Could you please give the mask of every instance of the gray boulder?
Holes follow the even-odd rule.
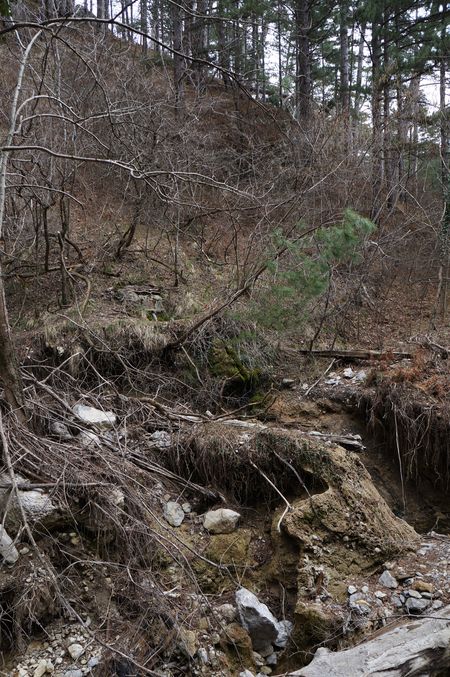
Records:
[[[116,422],[116,415],[111,411],[105,411],[89,406],[78,404],[73,407],[73,412],[80,421],[85,424],[93,424],[106,427],[113,426]]]
[[[15,477],[17,482],[22,488],[19,490],[17,495],[8,488],[0,489],[0,515],[3,517],[5,526],[10,533],[16,534],[22,526],[22,514],[21,509],[23,509],[30,525],[31,526],[38,524],[47,528],[51,528],[60,522],[62,514],[61,506],[57,505],[47,492],[41,489],[27,489],[25,488],[29,481],[25,478],[16,473]],[[10,479],[8,474],[4,473],[0,475],[0,483],[4,485],[10,485]]]
[[[210,533],[217,534],[225,534],[232,533],[236,528],[238,521],[240,518],[240,514],[233,510],[229,509],[223,509],[223,508],[207,512],[204,519],[204,528],[208,530]]]
[[[178,503],[173,501],[170,501],[165,504],[164,509],[164,516],[166,520],[171,526],[178,527],[181,525],[185,517],[185,514],[182,508]]]
[[[16,563],[19,558],[19,554],[12,540],[2,525],[0,525],[0,555],[7,564],[12,565]]]
[[[438,667],[442,676],[450,670],[450,655],[448,651],[450,640],[450,605],[438,612],[435,618],[411,620],[410,618],[404,623],[357,646],[343,651],[332,652],[325,648],[318,649],[311,663],[307,666],[289,674],[289,677],[348,677],[365,677],[369,675],[377,675],[377,677],[400,677],[407,674],[428,675]]]
[[[278,622],[265,604],[261,603],[258,599],[252,592],[245,588],[240,588],[236,593],[236,602],[242,626],[246,629],[252,639],[252,643],[255,650],[263,649],[274,642],[278,637],[280,631],[280,627]]]
[[[398,587],[398,583],[397,581],[388,570],[385,570],[378,579],[380,584],[387,588],[394,589]]]

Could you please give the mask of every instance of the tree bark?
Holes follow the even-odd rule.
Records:
[[[295,8],[296,36],[296,116],[299,121],[305,122],[310,118],[311,110],[311,72],[310,49],[309,31],[310,27],[310,13],[308,0],[297,0]]]
[[[381,46],[380,24],[381,22],[381,12],[377,12],[377,15],[374,20],[372,26],[372,129],[372,153],[373,157],[372,162],[372,207],[371,216],[374,221],[378,219],[381,206],[381,197],[383,177],[383,160],[382,156],[383,148],[382,117],[382,109]]]

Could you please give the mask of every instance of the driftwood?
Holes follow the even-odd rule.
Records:
[[[362,443],[360,435],[355,435],[351,434],[347,435],[339,435],[333,434],[323,433],[316,431],[311,431],[309,432],[305,432],[304,434],[315,437],[321,440],[329,441],[348,449],[358,451],[362,451],[366,448]]]

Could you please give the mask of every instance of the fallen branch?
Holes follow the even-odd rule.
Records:
[[[349,361],[356,360],[368,360],[376,358],[379,359],[383,357],[392,357],[396,359],[413,359],[413,353],[404,351],[378,350],[351,349],[349,350],[331,349],[317,350],[284,348],[284,351],[293,355],[309,355],[315,357],[325,357],[339,359],[343,359]]]

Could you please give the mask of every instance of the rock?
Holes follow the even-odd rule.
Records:
[[[351,367],[347,367],[349,368],[344,369],[343,374],[344,378],[348,379],[352,379],[355,375],[355,373]]]
[[[47,673],[50,673],[54,671],[54,667],[52,663],[46,659],[40,659],[33,673],[33,677],[41,677]]]
[[[206,666],[209,662],[209,657],[208,652],[204,647],[200,647],[197,652],[198,657],[201,662]]]
[[[367,376],[367,375],[366,371],[362,370],[359,370],[355,375],[353,380],[358,383],[360,383],[366,380]]]
[[[60,508],[46,492],[41,489],[20,489],[18,492],[18,497],[8,489],[0,489],[0,515],[6,513],[5,522],[5,526],[9,533],[16,534],[22,527],[22,517],[21,506],[25,513],[29,524],[33,527],[36,523],[48,529],[54,527],[57,523],[61,521],[62,512]],[[9,477],[5,472],[0,475],[0,484],[10,485],[10,481]],[[29,484],[29,481],[24,477],[16,473],[16,481],[21,485]]]
[[[421,593],[416,590],[411,589],[404,592],[405,597],[408,597],[417,599],[421,599],[422,597]]]
[[[444,606],[444,602],[443,604],[442,600],[435,600],[432,604],[432,609],[434,610],[438,610],[443,608]]]
[[[203,525],[210,533],[217,534],[226,534],[231,533],[236,529],[237,523],[240,518],[240,514],[230,509],[221,508],[213,511],[208,511],[205,516]]]
[[[253,652],[253,659],[255,664],[258,668],[262,667],[265,663],[265,661],[263,657],[258,652],[254,651]]]
[[[432,593],[433,591],[433,584],[427,582],[419,579],[414,582],[413,587],[414,591],[415,590],[422,593],[425,592]]]
[[[246,670],[240,672],[239,675],[239,677],[255,677],[254,673],[247,669],[244,669]]]
[[[259,650],[260,655],[264,658],[265,658],[270,655],[274,652],[274,648],[271,643],[270,645],[269,643],[263,647],[262,646]]]
[[[332,652],[323,647],[318,649],[311,663],[297,671],[287,674],[291,677],[362,677],[375,674],[379,677],[402,677],[405,673],[405,668],[424,675],[430,675],[438,665],[440,674],[446,674],[450,667],[450,656],[447,650],[450,640],[450,607],[446,607],[445,615],[447,619],[423,619],[415,621],[410,619],[390,630],[352,648],[337,652]]]
[[[253,655],[252,642],[249,634],[246,629],[235,623],[233,623],[226,626],[223,634],[220,640],[220,646],[227,656],[229,661],[233,663],[237,662],[237,666],[248,665],[253,666]]]
[[[361,615],[367,615],[370,611],[371,608],[367,595],[358,592],[350,596],[349,601],[349,608]]]
[[[171,526],[175,527],[179,527],[182,523],[185,517],[185,514],[178,502],[170,501],[165,504],[164,509],[164,516],[166,520]]]
[[[388,570],[385,570],[378,579],[380,584],[387,588],[394,589],[398,587],[398,583],[397,581]]]
[[[408,613],[415,614],[419,614],[429,607],[431,601],[423,599],[417,599],[413,597],[410,597],[406,600],[405,607]]]
[[[376,598],[381,600],[386,598],[387,596],[387,594],[381,591],[375,591],[374,595]]]
[[[4,527],[0,523],[0,556],[2,556],[4,560],[7,564],[12,565],[16,563],[19,558],[19,553],[14,544],[12,539],[7,533]]]
[[[96,667],[100,662],[100,657],[98,656],[92,656],[87,662],[87,667],[91,669],[92,668]]]
[[[191,513],[192,509],[191,504],[187,502],[186,502],[182,504],[181,507],[184,513],[187,514]]]
[[[273,615],[265,604],[261,603],[258,599],[252,592],[245,588],[240,588],[236,593],[236,601],[238,610],[242,625],[248,632],[251,638],[254,649],[258,650],[274,642],[277,638],[280,630],[278,621]]]
[[[84,673],[82,669],[69,669],[63,673],[63,677],[84,677]]]
[[[81,431],[77,437],[77,440],[85,447],[101,447],[102,443],[100,437],[91,431]]]
[[[222,619],[228,623],[230,623],[236,620],[237,612],[236,608],[232,604],[226,603],[216,607],[215,611]]]
[[[81,404],[78,404],[73,407],[73,412],[80,421],[86,424],[93,424],[107,427],[112,426],[116,423],[116,416],[113,412],[100,410],[93,407]]]
[[[357,588],[353,585],[349,585],[347,589],[348,595],[352,595],[356,593],[357,592]]]
[[[273,667],[277,665],[278,659],[277,654],[274,652],[266,658],[266,663],[268,666]]]
[[[179,644],[180,648],[184,651],[188,658],[193,658],[197,652],[198,648],[198,640],[197,635],[194,631],[181,629],[179,633],[180,640]]]
[[[68,646],[68,651],[70,655],[73,660],[78,660],[83,654],[85,649],[84,648],[81,644],[77,643],[73,643]]]
[[[49,425],[49,431],[51,435],[58,438],[63,441],[70,441],[73,437],[69,430],[67,425],[59,421],[51,421]]]
[[[171,447],[171,437],[169,433],[165,431],[155,431],[150,435],[150,439],[153,445],[161,449],[163,449]]]
[[[283,620],[278,623],[278,633],[277,637],[274,642],[275,646],[279,648],[285,648],[292,633],[294,627],[292,622],[288,620]]]

